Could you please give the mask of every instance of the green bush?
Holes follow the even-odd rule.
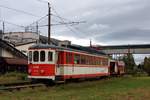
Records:
[[[150,77],[150,56],[149,58],[145,57],[144,62],[144,69],[148,74]]]
[[[2,77],[6,77],[7,78],[12,77],[16,78],[20,80],[26,80],[27,78],[27,74],[23,73],[15,72],[10,72],[8,73],[7,73],[3,75],[0,76]]]

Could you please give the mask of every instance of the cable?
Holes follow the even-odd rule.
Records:
[[[56,10],[52,7],[53,11],[56,13],[58,18],[64,23],[65,23],[65,21],[63,21],[67,19],[60,17]],[[75,31],[66,24],[64,25],[71,31],[76,34],[77,34],[76,31]]]
[[[63,20],[68,20],[70,23],[74,24],[74,23],[78,24],[81,23],[85,23],[87,21],[76,22],[72,22],[69,20],[65,18],[59,16],[55,9],[53,8],[52,8],[55,12],[57,15],[53,15],[55,14],[52,15]],[[79,32],[81,32],[81,30],[80,30],[76,27],[72,27],[75,29]],[[84,32],[82,31],[82,33],[86,33]],[[65,24],[67,25],[69,24]],[[71,26],[73,26],[72,24]],[[67,27],[68,27],[69,26],[67,26]],[[70,27],[69,28],[70,30]]]
[[[1,5],[0,6],[0,7],[4,8],[18,12],[32,16],[37,17],[41,17],[36,15],[35,15],[31,13],[25,11],[12,8]]]
[[[31,26],[31,25],[36,23],[42,20],[49,15],[47,13],[46,15],[35,21],[29,25],[27,26]]]
[[[71,27],[68,26],[68,24],[65,24],[65,26],[71,31],[76,34],[77,33],[76,31],[80,32],[80,33],[85,33],[85,32],[81,32],[81,30],[78,29],[79,28],[73,27],[74,29],[76,29],[76,31],[74,31]],[[64,20],[68,20],[69,22],[72,22],[69,20],[65,18],[60,17],[59,15],[53,7],[52,8],[57,15],[55,15],[53,14],[53,16],[57,17],[60,19],[64,22]],[[85,23],[85,21],[82,21],[81,23]],[[72,24],[71,26],[73,26]],[[80,22],[79,22],[80,23]]]
[[[23,28],[25,28],[25,26],[19,25],[6,21],[0,19],[1,22],[5,22],[5,23],[17,26]]]
[[[63,19],[64,20],[71,22],[71,21],[65,18],[52,14],[51,13],[52,16]]]
[[[48,3],[48,1],[40,0],[36,0],[36,1],[44,3]]]

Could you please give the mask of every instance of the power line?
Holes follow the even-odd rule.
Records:
[[[21,10],[13,8],[8,7],[3,5],[0,5],[1,8],[3,8],[15,11],[21,13],[32,16],[37,17],[41,17],[39,16],[34,14]]]
[[[67,25],[70,25],[82,23],[85,23],[85,21],[79,22],[73,22],[67,19],[63,18],[60,16],[59,15],[55,9],[51,6],[52,10],[57,14],[55,15],[51,13],[51,15],[56,17],[60,19],[62,22],[57,22],[60,24],[50,24],[54,26],[55,25],[65,25],[68,29],[74,33],[76,33],[72,28]],[[35,0],[43,3],[47,3],[46,4],[50,2],[43,0]],[[49,25],[41,25],[38,27],[44,27]],[[66,22],[64,21],[68,21],[68,23]],[[36,20],[36,22],[37,22],[37,21]]]
[[[19,27],[17,28],[22,28],[24,31],[25,27],[24,26],[12,23],[7,21],[1,20],[0,21],[1,22],[3,23],[3,33],[7,31],[8,32],[14,32],[12,31],[16,29],[14,28],[10,28],[12,29],[5,28],[5,24],[6,25],[5,23],[9,24],[15,26]]]
[[[83,32],[76,27],[73,27],[73,25],[74,24],[85,23],[86,23],[86,21],[74,22],[72,22],[69,20],[65,18],[59,16],[57,12],[57,15],[53,15],[55,14],[52,15],[60,19],[68,21],[67,20],[69,21],[69,24],[67,24],[63,23],[66,25],[71,25],[72,27],[79,32],[86,33],[84,32]],[[55,12],[57,11],[53,9]],[[66,26],[70,28],[69,29],[71,28],[68,26]],[[59,22],[60,24],[62,23],[60,22]],[[72,23],[72,25],[70,24],[71,23]],[[57,25],[57,24],[56,23],[56,25]],[[58,23],[58,25],[59,25],[59,24]],[[72,31],[72,30],[71,29],[71,31]]]
[[[72,22],[71,21],[67,19],[54,14],[51,14],[51,15],[60,19],[60,18],[64,20],[68,21]],[[56,12],[55,11],[55,13],[56,13]]]
[[[58,17],[62,22],[65,23],[65,21],[63,21],[68,19],[63,18],[57,13],[57,11],[52,7],[53,10],[56,14],[55,16]],[[68,26],[66,23],[65,26],[71,31],[74,33],[77,34],[77,32],[73,30],[71,27]],[[56,15],[57,15],[57,16]]]
[[[51,24],[51,26],[57,26],[62,25],[60,26],[65,25],[72,25],[70,26],[75,25],[79,24],[79,22],[70,22],[66,23],[68,22],[62,23],[64,22],[58,22],[60,23]],[[44,27],[49,25],[41,25],[38,27]]]
[[[47,13],[46,15],[37,20],[33,22],[29,25],[27,26],[31,26],[31,25],[36,23],[42,20],[49,15]]]
[[[71,25],[75,24],[86,23],[86,21],[82,21],[78,22],[72,21],[62,17],[52,14],[54,16],[60,19],[62,19],[67,21],[69,21],[64,23],[65,22],[61,23],[63,22],[58,22],[61,24],[67,24],[68,23],[68,25],[73,24]]]
[[[12,22],[5,21],[0,19],[1,22],[5,22],[5,23],[17,26],[23,28],[25,28],[25,26],[20,25],[12,23]]]
[[[35,0],[43,3],[47,3],[46,4],[50,2],[43,0]]]

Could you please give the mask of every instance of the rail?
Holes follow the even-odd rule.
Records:
[[[32,89],[36,87],[38,87],[47,86],[45,84],[41,83],[33,83],[29,82],[31,83],[27,82],[29,83],[24,83],[18,84],[20,83],[15,84],[3,85],[0,86],[0,91],[8,91],[19,90],[27,88],[32,88]]]

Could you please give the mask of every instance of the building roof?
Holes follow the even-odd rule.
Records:
[[[19,43],[15,44],[15,47],[25,45],[35,43],[37,43],[37,41],[31,41],[33,42],[29,42]]]
[[[0,40],[0,47],[5,49],[10,52],[14,55],[20,58],[28,59],[26,58],[28,57],[14,47],[7,42],[1,39]]]
[[[40,42],[40,43],[45,44],[49,43],[48,42],[48,37],[42,35],[41,34],[39,38]],[[52,38],[51,39],[51,43],[56,46],[58,46],[59,42],[60,42],[62,41]]]
[[[34,45],[28,48],[31,49],[45,49],[52,48],[60,50],[66,50],[80,52],[92,54],[97,55],[107,55],[105,53],[98,51],[94,49],[81,46],[77,45],[69,45],[66,47],[62,47],[53,45],[43,44],[36,44],[38,45]]]
[[[48,37],[41,35],[39,37],[39,41],[40,43],[45,44],[49,43],[48,42]],[[34,43],[37,43],[38,41],[35,40],[33,41],[28,42],[28,41],[20,43],[20,42],[17,43],[13,45],[18,46]],[[58,43],[62,41],[52,38],[51,37],[51,41],[52,45],[58,46],[60,44]]]
[[[93,48],[86,47],[78,45],[68,45],[69,48],[75,49],[88,52],[91,53],[93,53],[94,55],[94,53],[102,55],[106,55],[104,52],[96,50]]]

